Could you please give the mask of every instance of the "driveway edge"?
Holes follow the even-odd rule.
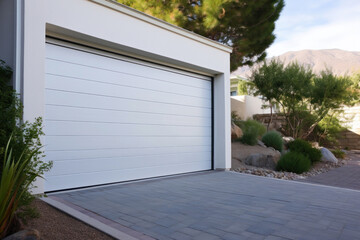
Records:
[[[105,233],[114,238],[124,240],[152,240],[153,238],[128,228],[108,219],[102,217],[87,210],[72,204],[56,197],[52,196],[47,196],[49,197],[45,197],[39,198],[43,201],[55,208],[83,222]]]

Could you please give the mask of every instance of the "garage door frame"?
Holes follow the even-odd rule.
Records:
[[[211,126],[211,169],[208,170],[214,170],[214,78],[212,74],[206,73],[201,72],[201,73],[192,71],[192,70],[174,66],[174,65],[158,62],[152,62],[139,56],[134,56],[133,54],[130,56],[125,53],[118,53],[116,50],[112,51],[108,49],[104,49],[100,46],[90,46],[83,44],[59,38],[47,36],[46,39],[46,43],[80,51],[123,61],[144,66],[162,70],[171,72],[183,75],[198,78],[204,80],[210,81],[211,89],[211,120],[210,118]],[[105,183],[94,185],[64,189],[52,191],[46,191],[47,193],[54,192],[77,189],[100,186],[114,184],[122,183],[132,181],[136,181],[155,178],[178,175],[180,174],[169,174],[171,175],[158,176],[147,178],[143,178],[109,183]],[[201,171],[207,171],[206,169]]]

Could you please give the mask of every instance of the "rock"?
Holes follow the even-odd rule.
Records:
[[[340,150],[346,155],[350,154],[348,153],[350,152],[344,149]]]
[[[233,141],[231,151],[232,149],[232,166],[233,168],[238,165],[238,162],[244,163],[245,159],[249,156],[256,153],[266,155],[270,155],[275,156],[276,161],[279,157],[280,159],[280,155],[279,153],[268,148],[265,148],[258,145],[252,146],[246,145],[239,142],[234,142]]]
[[[326,148],[322,147],[321,149],[320,147],[320,150],[322,154],[322,156],[321,161],[325,162],[338,163],[338,160],[331,151]]]
[[[243,133],[240,127],[238,127],[233,121],[231,124],[231,138],[232,140],[240,138],[243,136]]]
[[[276,151],[276,149],[272,147],[268,147],[268,149],[270,149],[272,151]]]
[[[265,147],[266,149],[266,145],[261,141],[259,139],[257,145],[262,146],[260,147]]]
[[[311,144],[313,148],[315,148],[319,149],[320,147],[318,142],[312,142]]]
[[[288,144],[290,142],[294,141],[294,138],[290,137],[282,137],[284,144]]]
[[[37,230],[33,229],[31,230],[23,230],[9,236],[8,236],[2,240],[36,240],[40,239],[40,234]]]
[[[266,154],[254,153],[256,154],[252,154],[246,157],[244,162],[245,164],[257,167],[272,169],[275,169],[276,167],[277,161],[279,160],[280,156],[280,154],[276,154],[270,155],[271,154]]]

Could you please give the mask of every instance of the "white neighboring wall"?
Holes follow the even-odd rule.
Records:
[[[127,7],[105,0],[28,0],[23,2],[23,35],[21,49],[17,49],[23,53],[19,61],[24,62],[21,70],[23,75],[22,82],[23,86],[24,120],[33,121],[35,117],[44,116],[45,52],[46,35],[56,38],[117,53],[121,53],[142,59],[212,76],[214,80],[214,169],[227,169],[231,167],[230,111],[229,85],[230,71],[230,56],[231,48],[222,45]],[[43,180],[38,180],[36,193],[43,193]],[[9,4],[10,0],[0,0],[1,5],[5,2]],[[6,7],[6,11],[12,12],[14,8]],[[1,24],[0,31],[4,31],[6,26]],[[14,51],[14,46],[7,46]]]
[[[254,114],[269,114],[271,109],[267,108],[263,109],[262,107],[265,103],[264,101],[257,97],[255,97],[247,95],[242,95],[240,96],[232,96],[231,99],[231,111],[235,111],[239,116],[241,119],[245,120],[249,118],[252,118]]]
[[[344,112],[341,119],[346,122],[346,127],[351,131],[357,134],[360,134],[360,105],[356,105],[352,107],[345,107],[343,108]]]

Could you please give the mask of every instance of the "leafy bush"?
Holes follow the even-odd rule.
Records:
[[[282,136],[276,131],[268,131],[262,138],[262,143],[263,141],[265,145],[269,147],[272,147],[277,150],[281,152],[283,148],[283,143]]]
[[[43,135],[42,128],[42,118],[36,118],[34,122],[30,123],[22,120],[23,110],[23,106],[16,93],[13,89],[11,85],[12,70],[4,62],[0,60],[0,145],[0,178],[4,175],[10,174],[4,169],[5,163],[7,160],[4,154],[9,140],[12,135],[10,144],[12,151],[12,159],[21,165],[24,160],[29,158],[32,160],[25,165],[25,172],[34,173],[38,175],[42,175],[51,168],[52,162],[46,163],[41,160],[43,156],[42,145],[40,140],[40,136]],[[32,216],[35,209],[29,206],[34,197],[28,190],[29,187],[34,180],[31,176],[31,174],[27,174],[19,191],[24,191],[20,198],[18,203],[19,209],[16,213],[22,220],[26,220],[27,217]]]
[[[312,136],[315,141],[319,142],[319,144],[324,145],[338,145],[338,139],[340,135],[341,132],[346,129],[344,121],[340,120],[341,119],[340,112],[327,116],[319,122],[318,126],[315,128]]]
[[[331,151],[334,155],[336,158],[341,158],[342,160],[345,156],[345,154],[342,150],[338,149],[333,149],[335,150],[331,150]]]
[[[242,129],[243,133],[243,135],[241,139],[239,140],[245,144],[251,145],[255,145],[257,142],[258,138],[262,136],[266,131],[266,127],[264,125],[257,121],[255,120],[249,119],[245,121],[241,121],[238,126]]]
[[[249,128],[248,128],[246,132],[243,132],[243,135],[240,140],[243,143],[248,145],[252,145],[252,146],[257,144],[258,137],[258,133],[256,129],[257,128],[251,127]]]
[[[288,145],[289,150],[293,152],[297,152],[300,153],[309,158],[312,163],[319,162],[322,156],[321,151],[317,149],[312,147],[310,143],[304,140],[298,139],[297,139],[292,142],[291,141]]]
[[[300,153],[296,152],[288,152],[281,157],[277,164],[276,170],[281,171],[293,172],[299,174],[300,174],[309,170],[311,166],[311,162],[308,157],[307,157]]]
[[[231,121],[233,122],[238,126],[240,126],[242,121],[240,117],[237,113],[236,111],[231,111]]]

